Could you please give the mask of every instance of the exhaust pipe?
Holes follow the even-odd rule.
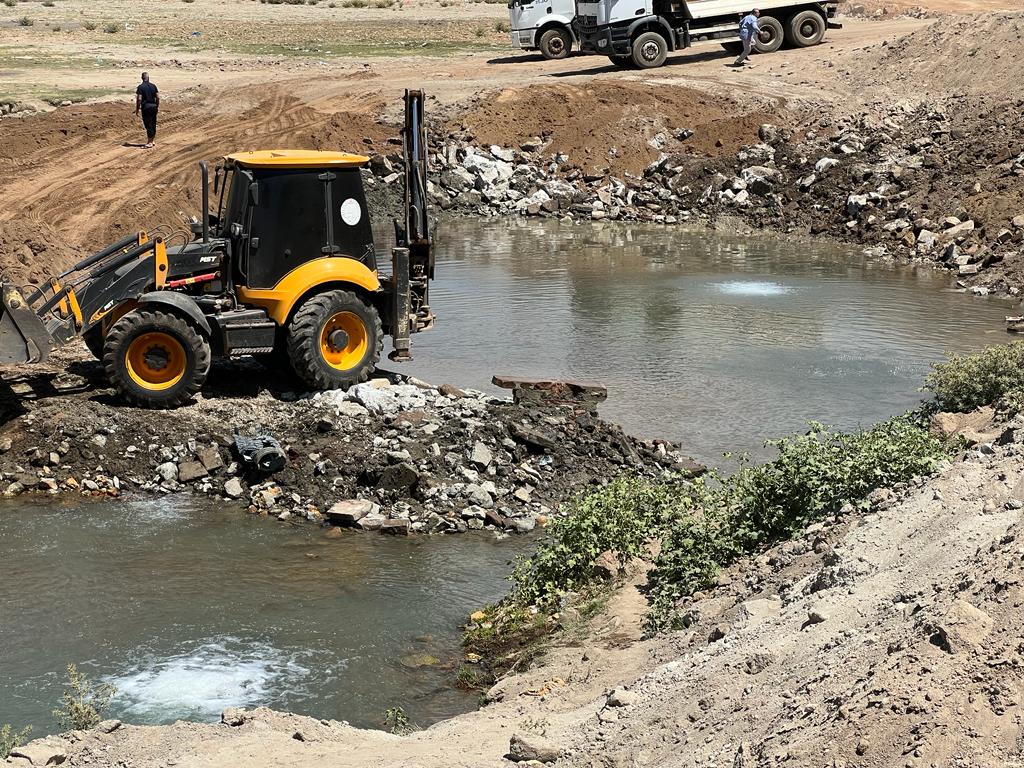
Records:
[[[202,195],[202,215],[201,222],[203,243],[209,243],[209,174],[208,163],[200,160],[199,164],[201,171]]]

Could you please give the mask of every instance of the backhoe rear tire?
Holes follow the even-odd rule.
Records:
[[[289,358],[294,372],[307,384],[315,389],[324,390],[346,387],[366,380],[374,370],[380,358],[383,341],[381,321],[376,309],[366,303],[352,291],[332,290],[314,296],[305,301],[295,314],[289,326],[287,345]]]
[[[103,361],[107,376],[123,399],[134,406],[156,409],[174,408],[187,402],[200,390],[209,372],[211,357],[209,342],[192,324],[178,315],[156,309],[140,308],[127,313],[111,326],[106,335],[103,346]]]

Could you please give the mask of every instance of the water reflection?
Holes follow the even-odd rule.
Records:
[[[948,350],[965,351],[1002,339],[1006,304],[955,294],[946,274],[877,264],[835,247],[771,239],[728,237],[670,227],[562,223],[554,221],[489,219],[445,221],[437,230],[438,267],[432,302],[439,319],[435,330],[414,339],[415,362],[403,368],[429,380],[487,389],[493,373],[600,380],[609,386],[611,396],[601,412],[637,434],[680,439],[697,457],[715,462],[724,450],[759,450],[764,439],[800,429],[809,418],[847,427],[872,422],[915,405],[926,366]]]

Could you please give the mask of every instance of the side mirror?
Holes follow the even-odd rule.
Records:
[[[259,187],[257,182],[251,182],[248,187],[249,202],[254,207],[259,207]]]
[[[218,165],[215,169],[214,183],[213,188],[214,194],[217,194],[219,191],[221,174],[223,167]]]

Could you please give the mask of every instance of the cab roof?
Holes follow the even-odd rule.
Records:
[[[287,168],[310,169],[329,167],[360,167],[370,162],[367,156],[338,152],[311,150],[261,150],[236,153],[227,156],[226,160],[243,167],[270,168]]]

